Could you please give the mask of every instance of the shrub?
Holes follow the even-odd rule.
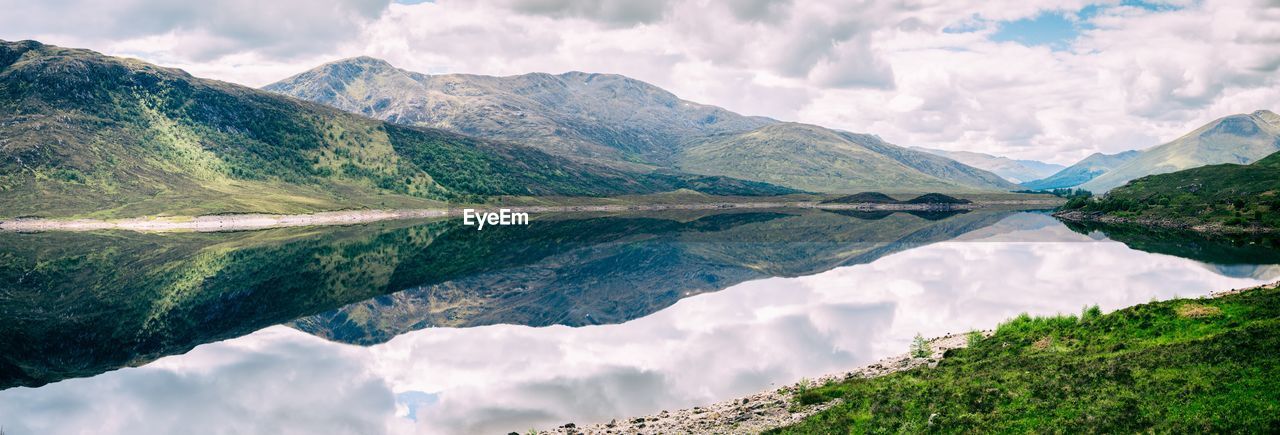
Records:
[[[916,358],[924,358],[929,357],[932,353],[932,351],[927,340],[922,335],[918,333],[913,340],[909,352],[911,357]]]

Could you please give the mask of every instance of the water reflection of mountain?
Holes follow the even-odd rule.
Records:
[[[719,289],[744,280],[775,275],[800,275],[867,261],[910,246],[942,240],[993,223],[1008,213],[975,212],[935,221],[902,214],[871,221],[818,211],[794,212],[733,212],[692,216],[543,217],[528,227],[495,227],[477,231],[453,221],[384,224],[322,229],[288,229],[235,233],[136,234],[132,233],[0,233],[0,362],[0,389],[21,385],[31,386],[142,364],[162,356],[185,352],[200,344],[239,336],[267,326],[301,319],[295,326],[334,339],[363,343],[385,340],[397,333],[425,326],[505,323],[578,325],[623,321],[657,311],[686,296]]]
[[[924,217],[902,212],[870,219],[852,218],[844,213],[807,211],[786,213],[739,213],[705,216],[680,225],[660,219],[643,225],[633,223],[628,239],[573,247],[530,263],[401,291],[293,322],[294,327],[332,340],[358,344],[375,344],[409,331],[434,326],[463,327],[502,323],[541,326],[556,324],[575,326],[624,322],[653,313],[687,296],[723,289],[736,283],[765,277],[809,275],[841,266],[870,262],[884,255],[920,245],[942,241],[997,222],[1011,212],[952,213],[949,219],[934,214]],[[565,220],[540,224],[579,226],[583,221]]]

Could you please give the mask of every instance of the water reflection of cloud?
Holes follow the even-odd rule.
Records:
[[[712,402],[851,367],[904,351],[914,334],[935,335],[988,327],[1024,311],[1035,314],[1072,313],[1096,303],[1106,310],[1178,295],[1191,296],[1261,283],[1254,276],[1228,277],[1183,258],[1137,252],[1115,242],[1026,243],[993,241],[989,243],[948,242],[889,255],[870,264],[841,268],[811,276],[750,281],[719,292],[687,298],[663,311],[622,324],[576,328],[500,325],[472,328],[432,328],[405,334],[382,345],[364,348],[327,343],[291,329],[276,326],[235,340],[203,346],[186,355],[170,357],[148,366],[58,383],[41,389],[16,389],[0,392],[0,419],[12,433],[65,433],[90,428],[103,433],[183,432],[185,427],[206,427],[213,431],[256,433],[507,432],[574,422],[580,424]],[[393,392],[429,392],[431,400],[401,400],[399,415],[413,405],[416,421],[398,417]]]
[[[37,389],[16,388],[0,392],[0,419],[6,432],[14,435],[91,433],[100,434],[248,433],[297,434],[340,433],[363,434],[387,432],[389,425],[402,424],[387,412],[395,407],[391,386],[367,370],[368,355],[358,349],[337,346],[278,326],[234,340],[202,346],[184,355],[165,358],[143,368],[128,368],[90,378],[66,380]]]

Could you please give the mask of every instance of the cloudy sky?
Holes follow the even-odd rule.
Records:
[[[659,85],[689,100],[723,106],[736,111],[879,135],[896,144],[974,151],[1068,163],[1096,151],[1113,152],[1156,145],[1224,115],[1280,106],[1280,0],[1124,1],[961,0],[841,1],[753,0],[452,0],[424,1],[356,0],[229,0],[198,2],[159,0],[56,0],[37,2],[0,0],[0,40],[29,39],[135,57],[209,77],[258,87],[334,59],[362,55],[381,57],[405,69],[431,73],[461,72],[500,75],[574,70],[623,74]]]

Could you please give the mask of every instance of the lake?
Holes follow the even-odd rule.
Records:
[[[467,228],[459,219],[225,233],[0,233],[0,424],[8,434],[83,433],[503,433],[575,423],[579,425],[707,404],[846,370],[906,351],[912,338],[993,328],[1017,314],[1077,313],[1095,303],[1106,311],[1155,300],[1196,296],[1280,280],[1280,251],[1272,240],[1218,241],[1166,231],[1066,225],[1044,213],[1006,210],[937,213],[798,210],[727,211],[612,215],[534,215],[528,226]]]

